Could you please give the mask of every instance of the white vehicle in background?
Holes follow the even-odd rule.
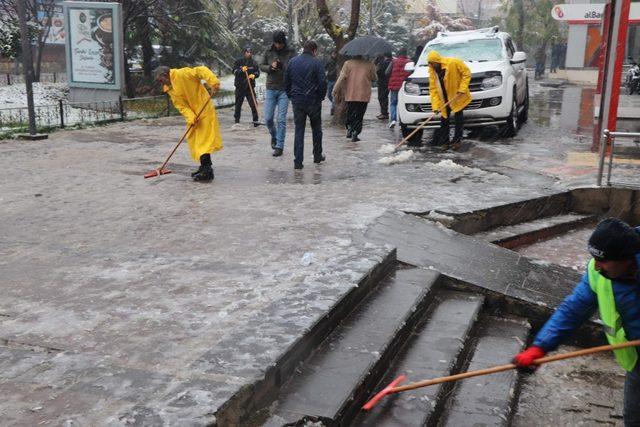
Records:
[[[455,32],[440,32],[436,38],[427,43],[417,63],[408,63],[404,70],[412,72],[399,92],[398,105],[398,116],[403,136],[409,135],[421,122],[433,115],[429,93],[428,67],[426,59],[429,52],[435,50],[445,57],[456,57],[463,60],[469,67],[472,75],[470,85],[472,101],[464,110],[464,128],[473,128],[498,125],[503,127],[505,136],[512,137],[516,135],[521,125],[527,121],[529,104],[528,83],[525,65],[526,53],[517,50],[509,34],[501,31],[497,27],[483,29]],[[409,143],[416,143],[422,140],[422,131],[418,131]],[[439,128],[439,123],[435,121],[424,128]]]

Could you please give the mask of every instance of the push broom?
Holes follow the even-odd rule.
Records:
[[[422,129],[428,124],[435,118],[439,116],[439,111],[435,111],[433,115],[421,123],[408,135],[401,140],[394,148],[393,153],[397,152],[399,148],[403,145],[415,134]],[[441,108],[446,108],[457,98],[459,94],[456,94],[453,98],[443,105]]]
[[[158,168],[145,174],[144,177],[145,179],[155,177],[172,173],[172,171],[165,168],[171,158],[178,148],[180,146],[196,123],[199,117],[207,106],[211,100],[213,96],[210,96],[204,104],[194,119],[194,123],[188,126],[188,127],[176,145],[170,153],[162,165]]]
[[[518,368],[515,364],[507,364],[484,369],[462,373],[454,375],[416,382],[401,386],[397,386],[407,378],[403,375],[398,377],[378,393],[364,405],[362,409],[369,411],[381,400],[388,395],[416,389],[433,385],[501,372]],[[637,346],[640,346],[640,339],[619,344],[599,346],[581,350],[549,356],[537,359],[532,363],[535,365],[541,365],[547,363],[589,355],[596,353]]]

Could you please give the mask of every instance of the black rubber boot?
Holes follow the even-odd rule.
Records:
[[[191,177],[194,177],[202,171],[202,166],[200,166],[197,170],[191,173]]]
[[[201,166],[199,170],[196,174],[192,175],[194,181],[199,182],[211,182],[214,178],[214,174],[210,154],[205,154],[200,157]]]

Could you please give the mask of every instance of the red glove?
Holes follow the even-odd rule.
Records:
[[[527,368],[536,367],[533,363],[533,361],[542,357],[547,353],[540,347],[536,346],[532,346],[518,354],[513,358],[512,362],[519,367],[523,368]]]

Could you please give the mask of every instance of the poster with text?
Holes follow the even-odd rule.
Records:
[[[114,58],[114,34],[113,29],[114,17],[112,8],[82,8],[70,7],[68,11],[68,43],[70,60],[71,82],[76,83],[115,85],[116,81],[116,68]]]

